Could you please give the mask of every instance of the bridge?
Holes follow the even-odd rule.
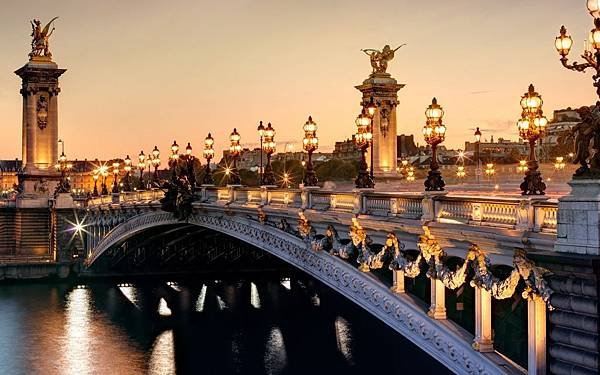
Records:
[[[553,249],[556,241],[558,201],[541,198],[508,198],[460,196],[440,193],[382,193],[367,189],[343,192],[308,189],[294,190],[230,186],[198,188],[190,205],[191,210],[185,219],[165,210],[164,192],[154,190],[114,194],[76,202],[74,231],[80,231],[85,261],[85,273],[106,272],[106,265],[113,267],[124,261],[143,262],[147,251],[160,252],[165,257],[190,257],[190,245],[177,246],[177,241],[189,238],[189,230],[158,250],[140,239],[148,237],[148,233],[176,233],[177,229],[198,228],[200,239],[216,232],[242,241],[275,256],[314,277],[359,305],[413,342],[454,372],[478,374],[567,372],[592,373],[598,359],[593,347],[599,337],[590,330],[582,340],[582,331],[598,322],[592,317],[596,304],[586,279],[574,279],[564,271],[582,264],[581,258],[558,256]],[[511,346],[506,342],[494,342],[494,310],[507,301],[522,304],[523,334],[527,336],[526,363],[518,363],[502,352]],[[474,294],[474,306],[468,319],[454,319],[457,302],[457,290]],[[555,274],[547,278],[545,267]],[[451,300],[456,306],[446,305]]]

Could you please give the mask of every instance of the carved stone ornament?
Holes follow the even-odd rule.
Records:
[[[572,128],[571,135],[574,139],[575,147],[575,156],[572,163],[579,163],[580,167],[576,171],[573,177],[579,179],[593,179],[600,178],[600,102],[597,102],[595,106],[591,107],[582,107],[577,110],[582,120]],[[590,148],[595,152],[590,153]]]
[[[48,113],[48,101],[47,97],[43,95],[39,95],[37,102],[36,108],[37,120],[37,124],[40,129],[45,129],[47,125]]]
[[[388,108],[384,107],[383,107],[380,112],[380,130],[383,136],[386,137],[388,133],[389,127],[389,122],[390,112]]]

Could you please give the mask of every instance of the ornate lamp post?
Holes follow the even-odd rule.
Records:
[[[128,192],[131,191],[130,177],[130,173],[132,169],[132,162],[129,156],[130,155],[127,155],[124,161],[124,169],[125,173],[124,180],[124,191]]]
[[[377,110],[377,105],[375,102],[373,97],[370,97],[370,100],[366,107],[365,106],[367,114],[370,121],[370,128],[371,134],[373,131],[373,121],[375,114]],[[374,160],[373,140],[371,140],[370,145],[370,176],[373,181],[374,181],[374,170],[373,166]]]
[[[423,128],[423,134],[426,142],[431,146],[432,154],[429,174],[424,184],[426,191],[443,191],[445,184],[442,177],[437,159],[437,146],[445,140],[446,127],[442,123],[444,112],[441,106],[437,104],[437,99],[433,98],[432,103],[428,108],[425,113],[427,120],[426,124]]]
[[[370,189],[374,188],[374,182],[372,177],[369,173],[367,169],[366,154],[367,150],[372,143],[373,135],[371,129],[371,121],[367,115],[367,111],[363,108],[356,120],[357,130],[354,140],[361,153],[358,176],[355,181],[355,187],[361,189],[370,188]]]
[[[99,169],[99,174],[102,175],[103,178],[101,186],[101,195],[107,195],[108,193],[107,185],[106,183],[108,175],[108,168],[106,165],[102,165]]]
[[[257,129],[259,135],[260,141],[260,166],[259,173],[261,177],[261,182],[262,180],[264,171],[263,158],[263,139],[265,131],[265,128],[262,121],[260,121],[258,126]]]
[[[237,167],[237,159],[241,153],[241,148],[240,141],[241,137],[236,128],[235,127],[230,135],[230,153],[232,160],[232,165],[229,171],[229,179],[230,185],[240,185],[241,181]]]
[[[596,0],[588,0],[587,5],[588,11],[594,19],[594,28],[590,31],[589,40],[585,43],[583,52],[581,56],[586,62],[580,63],[574,62],[569,65],[567,57],[573,44],[573,41],[570,35],[567,35],[567,31],[564,25],[560,28],[560,35],[555,40],[555,46],[560,56],[560,61],[565,68],[579,72],[583,72],[589,68],[595,69],[595,73],[592,78],[594,82],[593,85],[597,90],[597,94],[600,98],[600,2]]]
[[[115,193],[118,194],[119,193],[118,178],[120,162],[115,162],[112,164],[113,170],[113,178],[112,193],[115,194]]]
[[[204,144],[205,145],[203,153],[204,157],[206,160],[206,165],[205,172],[202,183],[204,185],[214,185],[214,181],[211,170],[210,165],[211,160],[214,156],[214,151],[213,147],[214,143],[214,139],[212,137],[210,132],[205,139]]]
[[[481,174],[482,173],[481,168],[480,147],[481,136],[482,134],[479,128],[478,126],[474,134],[475,140],[475,151],[476,173],[476,179],[478,183],[480,182]]]
[[[530,85],[528,90],[522,97],[521,101],[522,113],[521,118],[517,123],[520,137],[529,142],[530,152],[528,163],[524,181],[520,186],[523,195],[544,195],[546,186],[542,179],[535,153],[536,141],[542,137],[548,121],[543,115],[542,106],[543,102],[541,97],[535,90],[533,85]]]
[[[151,161],[154,168],[153,179],[154,182],[157,183],[159,182],[159,179],[157,170],[161,163],[160,156],[160,152],[156,145],[155,146],[152,152],[152,159]]]
[[[93,174],[94,186],[92,195],[96,198],[99,194],[97,184],[99,177],[99,169],[97,168],[98,169],[94,169]]]
[[[146,167],[146,156],[142,150],[138,156],[138,162],[137,169],[138,167],[140,173],[139,178],[138,190],[143,190],[145,189],[145,185],[143,175],[144,171]]]
[[[275,179],[271,164],[271,155],[275,152],[276,148],[276,144],[274,141],[275,131],[270,122],[264,130],[263,139],[261,143],[262,147],[261,156],[263,151],[267,157],[267,161],[261,181],[261,185],[266,186],[274,186],[276,182]]]
[[[318,139],[316,135],[317,125],[313,120],[311,116],[309,116],[307,122],[304,124],[303,129],[305,134],[303,140],[303,146],[304,150],[308,152],[308,159],[306,163],[306,172],[304,176],[303,181],[304,186],[311,187],[317,186],[318,180],[313,168],[312,159],[312,155],[314,151],[318,148]]]
[[[170,164],[172,172],[172,179],[175,180],[177,176],[176,174],[177,172],[177,166],[179,158],[179,153],[178,155],[179,147],[175,140],[171,146],[171,149]]]
[[[70,183],[67,177],[66,173],[71,168],[71,164],[67,162],[67,158],[63,150],[58,159],[58,164],[57,162],[56,167],[61,173],[61,181],[58,186],[57,191],[59,193],[70,193]]]
[[[186,149],[185,159],[186,163],[186,174],[189,182],[192,188],[192,189],[196,187],[196,182],[194,170],[194,166],[195,158],[192,153],[193,151],[191,144],[188,142]]]

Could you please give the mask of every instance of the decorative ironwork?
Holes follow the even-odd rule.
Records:
[[[230,135],[230,146],[229,153],[231,157],[232,161],[232,165],[229,169],[229,185],[241,185],[241,180],[237,166],[237,159],[241,153],[241,149],[240,140],[241,138],[235,127]]]
[[[262,175],[262,179],[261,184],[265,186],[272,186],[276,184],[275,177],[272,167],[271,162],[271,155],[275,152],[276,148],[276,144],[274,141],[275,131],[270,122],[264,130],[263,137],[261,142],[262,146],[262,150],[266,155],[267,159],[267,163],[264,169],[264,173]]]
[[[372,128],[372,123],[365,109],[363,108],[360,115],[356,118],[357,131],[354,140],[361,153],[361,156],[359,164],[359,171],[358,176],[355,181],[355,187],[361,189],[370,188],[374,188],[374,182],[372,176],[368,171],[368,167],[366,159],[366,153],[373,140]],[[371,169],[374,167],[371,164]]]

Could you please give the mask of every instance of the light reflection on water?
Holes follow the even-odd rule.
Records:
[[[175,374],[175,360],[174,351],[173,330],[168,330],[161,333],[156,339],[151,349],[148,373],[154,375],[168,375]]]
[[[405,363],[418,363],[433,367],[424,373],[446,373],[426,355],[364,311],[325,287],[313,282],[295,284],[295,279],[280,280],[275,278],[259,281],[222,281],[217,284],[208,279],[193,285],[177,284],[189,300],[189,312],[167,306],[172,298],[161,298],[157,285],[93,283],[82,287],[73,287],[66,284],[0,285],[0,374],[77,374],[144,374],[231,373],[252,374],[361,373],[390,372],[411,370]],[[395,353],[393,362],[380,355],[383,347],[387,353]],[[163,290],[174,289],[163,283]]]

